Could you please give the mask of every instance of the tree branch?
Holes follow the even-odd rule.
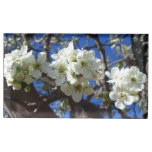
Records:
[[[36,43],[39,43],[43,41],[45,37],[45,35],[40,39],[39,40],[36,38],[37,37],[33,35],[33,38]]]
[[[112,66],[114,64],[122,62],[126,60],[129,56],[125,56],[124,58],[120,59],[109,64],[108,67]]]
[[[103,89],[104,91],[108,91],[109,93],[109,86],[107,82],[108,80],[107,76],[105,74],[106,70],[107,72],[108,70],[105,54],[105,50],[104,50],[102,45],[99,39],[98,35],[90,35],[92,34],[88,35],[93,38],[95,40],[96,44],[101,56],[101,60],[103,68],[102,67],[103,71],[103,77],[104,75],[103,80]]]
[[[47,56],[47,60],[50,61],[49,54],[49,50],[50,38],[51,34],[46,34],[44,44],[44,52],[45,52]]]

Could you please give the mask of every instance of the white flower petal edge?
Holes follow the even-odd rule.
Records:
[[[80,102],[82,98],[82,93],[76,92],[78,93],[72,93],[72,99],[76,102]]]
[[[123,110],[126,106],[123,102],[119,102],[117,100],[115,103],[115,107],[119,108],[117,109]]]

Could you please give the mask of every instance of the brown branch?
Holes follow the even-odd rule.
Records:
[[[46,52],[48,62],[49,60],[50,62],[49,54],[49,50],[50,38],[51,34],[47,34],[45,35],[44,48],[44,52]]]
[[[10,117],[24,117],[22,118],[31,117],[42,117],[46,118],[47,117],[51,117],[55,118],[57,117],[55,113],[50,109],[49,104],[51,102],[55,101],[57,97],[58,99],[59,97],[59,95],[56,96],[57,92],[53,92],[48,99],[49,100],[44,100],[44,97],[39,97],[38,92],[32,87],[31,91],[27,93],[22,89],[23,90],[12,90],[12,87],[7,87],[6,81],[4,81],[4,107],[8,113]]]
[[[33,50],[37,52],[41,52],[43,50],[36,49],[30,46],[29,47],[28,46],[29,50]]]
[[[45,76],[43,77],[41,77],[40,80],[45,83],[50,85],[52,88],[55,87],[56,84],[55,83],[54,79],[49,78],[51,77]]]
[[[108,63],[108,67],[112,66],[114,64],[122,62],[126,60],[129,56],[128,55],[123,58],[113,62],[109,64]]]
[[[103,77],[104,75],[103,82],[103,89],[104,91],[108,91],[109,93],[109,86],[107,82],[108,80],[107,76],[105,74],[106,70],[107,72],[108,70],[105,54],[105,50],[104,50],[102,45],[99,39],[98,35],[88,35],[91,37],[95,40],[96,44],[101,56],[101,60],[103,68],[102,67],[103,71]]]
[[[26,42],[30,39],[29,38],[28,34],[22,34],[23,43],[25,40]]]
[[[87,49],[88,50],[98,47],[95,45],[91,46],[90,47],[88,46],[84,46],[83,49]]]

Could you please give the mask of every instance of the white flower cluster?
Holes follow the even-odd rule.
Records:
[[[52,69],[48,72],[48,76],[54,79],[55,79],[56,85],[61,87],[62,92],[63,92],[68,96],[72,96],[72,97],[75,102],[79,102],[82,98],[83,94],[88,95],[89,95],[93,93],[93,88],[89,84],[89,80],[93,80],[97,81],[101,78],[102,74],[101,67],[101,60],[96,58],[95,59],[95,55],[94,51],[91,51],[75,49],[74,48],[73,42],[70,42],[68,47],[61,50],[56,54],[53,54],[52,57],[54,60],[51,65]]]
[[[27,51],[28,49],[26,45],[22,46],[21,50],[15,50],[10,53],[6,54],[4,60],[4,75],[6,79],[8,86],[13,86],[13,89],[20,90],[22,87],[22,83],[24,83],[28,85],[32,83],[34,78],[38,80],[41,76],[42,78],[42,73],[44,73],[55,80],[57,86],[61,86],[61,90],[68,96],[72,96],[73,100],[77,102],[78,102],[82,99],[82,95],[85,94],[85,95],[89,95],[93,93],[93,88],[89,84],[89,80],[93,80],[97,81],[102,78],[102,73],[101,60],[96,58],[95,57],[94,51],[79,50],[79,49],[75,50],[72,42],[71,41],[68,47],[61,50],[56,54],[52,55],[52,59],[56,60],[51,63],[47,62],[46,59],[46,54],[43,52],[39,52],[37,60],[35,57],[32,53],[32,51],[28,52]]]
[[[113,85],[113,89],[109,94],[110,99],[114,101],[116,101],[115,104],[116,107],[122,110],[127,106],[125,105],[130,105],[135,102],[139,100],[138,92],[142,91],[144,88],[144,84],[146,81],[146,76],[144,73],[140,72],[138,68],[134,66],[133,66],[129,68],[122,68],[120,71],[119,68],[115,67],[111,69],[111,73],[107,71],[106,72],[105,74],[110,78],[112,79],[107,82],[114,84]]]
[[[39,53],[38,58],[37,60],[33,54],[32,56],[32,51],[28,52],[27,53],[28,47],[25,45],[23,45],[21,49],[22,50],[15,50],[10,53],[6,54],[5,53],[4,64],[4,75],[6,79],[8,87],[9,86],[13,86],[13,89],[19,90],[22,88],[22,84],[23,82],[27,84],[28,85],[32,83],[33,82],[33,78],[39,79],[42,75],[42,72],[47,73],[49,70],[49,62],[46,62],[46,54],[43,52]]]

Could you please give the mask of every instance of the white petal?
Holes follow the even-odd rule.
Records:
[[[55,60],[59,59],[60,58],[59,54],[52,54],[51,57]]]
[[[44,52],[40,52],[38,56],[38,60],[37,58],[38,63],[42,63],[41,64],[45,62],[46,62],[46,53]]]
[[[109,80],[106,82],[111,83],[115,83],[115,81],[113,80]]]
[[[61,86],[65,81],[65,77],[58,77],[55,81],[57,86]]]
[[[84,59],[84,51],[80,51],[79,53],[78,51],[77,57],[77,61],[85,60]]]
[[[74,50],[74,46],[72,40],[69,44],[67,49],[72,50]]]
[[[72,68],[75,73],[80,74],[81,72],[80,64],[78,63],[76,63],[72,65],[73,67]]]
[[[138,93],[137,95],[133,95],[134,101],[135,102],[137,102],[139,99]]]
[[[75,84],[78,80],[73,78],[73,79],[70,80],[71,85],[72,84]]]
[[[82,69],[82,72],[81,72],[84,76],[86,78],[91,79],[92,77],[92,73],[87,69]]]
[[[50,64],[49,62],[43,62],[45,63],[41,64],[41,71],[44,73],[48,73],[50,70],[51,69]]]
[[[80,102],[82,98],[82,93],[72,93],[72,99],[76,102]]]
[[[57,70],[53,70],[49,71],[47,75],[52,78],[55,79],[57,79],[59,76]]]
[[[27,45],[23,45],[21,48],[21,52],[24,54],[26,54],[28,49],[28,46]]]
[[[16,89],[17,90],[21,90],[22,86],[20,83],[14,83],[13,86],[14,91]]]
[[[111,69],[111,73],[112,75],[116,73],[117,72],[119,72],[119,68],[118,67],[114,67]]]
[[[72,95],[72,91],[69,85],[65,84],[61,85],[61,91],[65,93],[67,96],[71,96]]]
[[[114,101],[116,101],[118,96],[117,93],[118,92],[111,91],[109,94],[110,99]]]
[[[58,61],[59,61],[58,59],[57,61],[53,61],[51,64],[51,65],[53,68],[57,68],[59,65]]]
[[[126,105],[124,103],[120,102],[115,102],[115,107],[122,110],[124,109]]]
[[[107,77],[111,78],[111,73],[108,71],[105,72],[106,76],[109,76]]]
[[[31,55],[29,56],[25,58],[24,57],[24,62],[28,63],[29,64],[35,64],[36,62],[35,56],[33,55]]]
[[[141,75],[142,79],[141,77],[141,83],[145,83],[147,81],[147,77],[146,74],[142,73]]]
[[[92,58],[95,57],[95,52],[93,50],[89,50],[91,51],[88,51],[88,57]]]
[[[39,79],[42,75],[42,73],[38,70],[36,70],[32,72],[32,76],[37,79]]]
[[[126,99],[125,101],[124,99],[124,103],[127,105],[131,105],[134,101],[134,97],[129,95],[128,95]]]

